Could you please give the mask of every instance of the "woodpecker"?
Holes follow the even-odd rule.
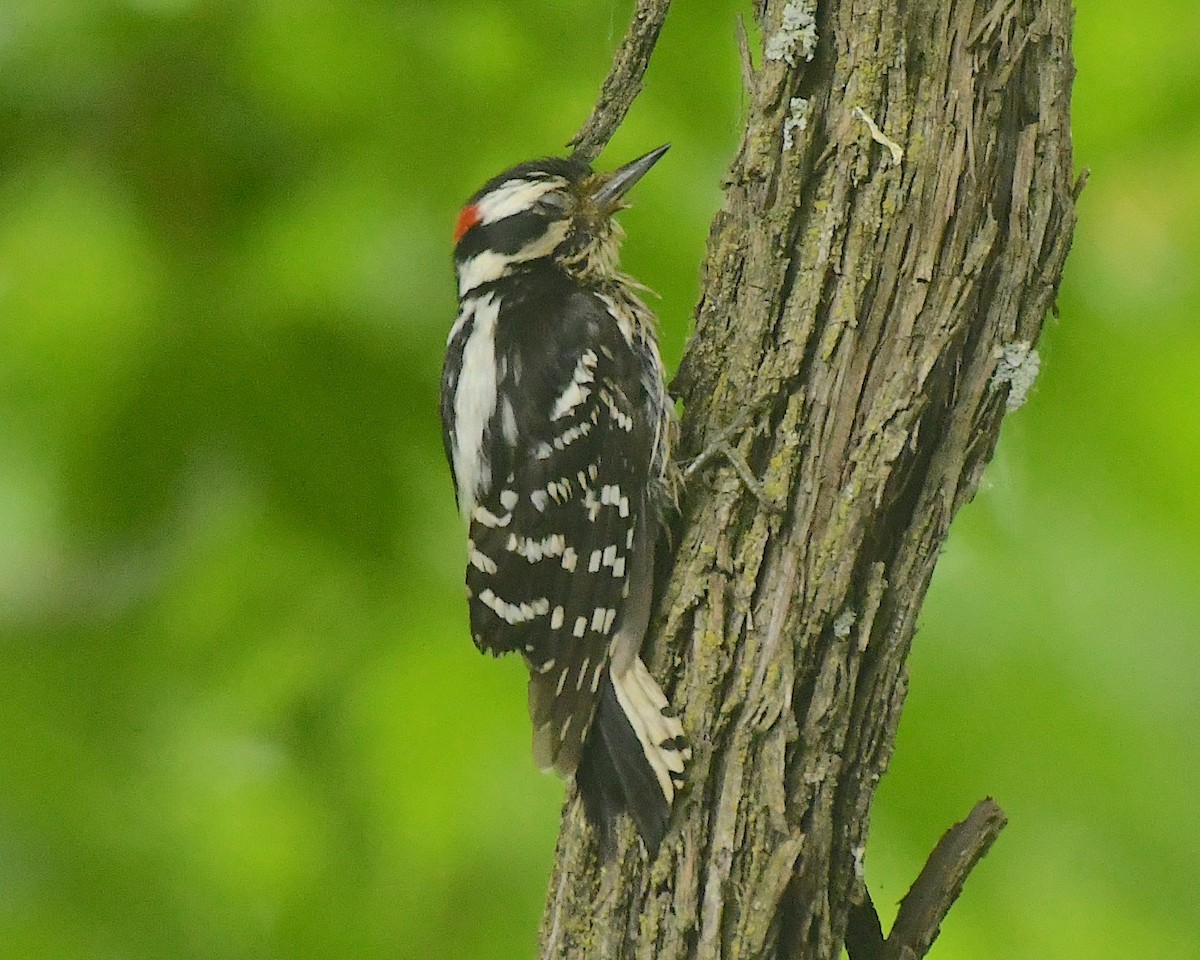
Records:
[[[471,634],[478,649],[493,654],[520,653],[530,672],[528,695],[535,761],[542,769],[576,781],[587,817],[607,849],[617,814],[628,812],[651,854],[659,847],[690,751],[677,716],[639,655],[650,614],[655,544],[663,506],[670,500],[668,478],[672,414],[656,340],[656,319],[634,291],[640,286],[617,266],[622,230],[614,218],[628,192],[667,151],[667,144],[605,175],[576,158],[546,158],[522,163],[489,180],[462,208],[453,236],[460,311],[449,334],[441,388],[443,435],[459,507],[468,528],[467,588]]]

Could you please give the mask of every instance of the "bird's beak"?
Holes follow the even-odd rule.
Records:
[[[607,176],[593,195],[593,201],[603,209],[614,210],[618,208],[622,198],[669,149],[668,143],[620,167]]]

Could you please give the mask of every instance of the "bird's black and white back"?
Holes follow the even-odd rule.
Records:
[[[659,507],[664,500],[672,419],[651,314],[616,265],[621,231],[613,217],[626,190],[666,151],[664,147],[604,177],[580,161],[552,158],[522,164],[489,181],[466,205],[456,227],[455,263],[461,308],[448,339],[441,405],[446,450],[469,535],[466,577],[472,635],[479,649],[495,654],[520,652],[530,669],[529,699],[535,759],[541,767],[576,779],[589,818],[605,837],[615,814],[628,810],[650,849],[658,848],[689,751],[678,720],[639,655],[649,616]]]

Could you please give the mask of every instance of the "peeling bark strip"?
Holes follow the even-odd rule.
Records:
[[[697,746],[674,824],[655,863],[647,866],[631,829],[622,831],[616,861],[601,867],[575,799],[567,803],[541,943],[544,958],[836,958],[859,890],[870,805],[888,761],[907,685],[904,664],[933,566],[953,515],[971,497],[994,447],[1015,377],[999,366],[1018,343],[1027,358],[1053,300],[1075,222],[1069,125],[1071,8],[1068,0],[761,0],[756,9],[768,54],[748,78],[750,108],[743,142],[729,172],[724,206],[712,227],[696,330],[675,385],[686,406],[681,456],[694,455],[741,417],[745,426],[727,441],[762,484],[756,497],[726,458],[715,458],[688,482],[672,577],[663,595],[651,664]]]

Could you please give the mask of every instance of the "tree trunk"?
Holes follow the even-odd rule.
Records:
[[[759,0],[756,12],[765,42],[757,71],[745,55],[749,108],[744,137],[728,176],[724,206],[712,225],[696,329],[673,388],[684,401],[681,460],[724,438],[728,445],[687,480],[674,551],[647,660],[678,709],[696,749],[670,831],[656,861],[649,865],[630,825],[623,825],[616,860],[601,864],[575,796],[568,799],[542,932],[544,958],[837,958],[853,911],[862,921],[862,869],[871,800],[888,762],[907,686],[905,661],[933,566],[953,516],[974,492],[1007,410],[1018,406],[1036,373],[1036,343],[1061,275],[1075,218],[1069,119],[1071,3],[1064,0]],[[851,948],[860,955],[923,957],[964,876],[1003,822],[997,808],[951,879],[936,888],[927,917],[913,909],[888,942],[858,923]],[[627,46],[658,35],[645,21],[666,14],[663,0],[641,3]],[[576,140],[586,155],[608,138],[586,128]]]

